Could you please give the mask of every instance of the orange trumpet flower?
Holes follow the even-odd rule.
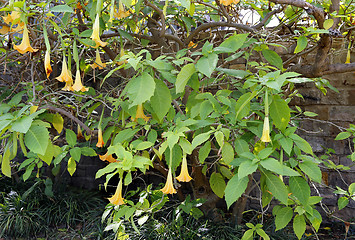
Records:
[[[143,105],[142,104],[138,104],[137,107],[136,114],[134,118],[132,116],[131,119],[133,121],[137,121],[138,118],[142,118],[143,120],[147,122],[150,118],[151,117],[147,117],[144,113],[143,109]]]
[[[52,72],[52,68],[50,64],[50,52],[48,48],[45,54],[45,56],[44,65],[47,77],[48,79],[49,77]]]
[[[101,127],[99,127],[98,132],[98,141],[96,145],[96,147],[99,147],[100,148],[104,146],[103,135],[102,136],[102,131]]]
[[[181,182],[188,182],[192,180],[192,179],[189,174],[188,172],[187,163],[186,154],[184,154],[182,161],[181,169],[181,173],[180,174],[176,179]]]
[[[160,189],[163,193],[168,194],[173,194],[177,192],[175,188],[174,187],[172,177],[172,171],[170,167],[169,169],[167,179],[165,186],[161,189]]]
[[[14,45],[14,49],[18,51],[19,53],[23,54],[29,51],[30,52],[37,52],[38,50],[31,47],[29,39],[28,30],[26,25],[25,24],[24,28],[22,41],[20,45]]]
[[[82,83],[80,74],[80,70],[78,69],[77,68],[75,82],[73,86],[72,85],[72,89],[75,91],[78,91],[85,92],[89,90],[89,89],[83,86]]]
[[[96,44],[94,48],[98,48],[99,46],[104,47],[107,45],[107,42],[103,42],[100,40],[99,31],[100,33],[99,18],[99,14],[97,14],[96,17],[93,27],[93,32],[91,36],[91,38]]]
[[[111,202],[109,203],[111,203],[117,206],[120,205],[124,204],[124,198],[122,196],[122,178],[120,178],[120,180],[116,189],[116,191],[114,195],[110,198],[107,199]]]

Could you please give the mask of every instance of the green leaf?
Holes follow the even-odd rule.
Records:
[[[253,162],[254,161],[247,160],[243,162],[242,162],[239,167],[238,171],[238,175],[239,179],[241,179],[249,175],[250,174],[255,172],[258,166],[258,164]]]
[[[11,151],[10,153],[10,148],[6,148],[4,153],[2,157],[0,154],[1,166],[1,170],[4,175],[11,178],[11,172],[10,159]]]
[[[71,157],[70,159],[69,157],[67,169],[70,175],[72,176],[76,170],[76,161]]]
[[[264,230],[260,228],[257,228],[256,230],[257,234],[263,238],[265,240],[270,240],[270,237],[266,234]]]
[[[198,60],[196,64],[196,67],[198,71],[202,73],[208,77],[210,77],[217,65],[218,61],[218,55],[213,53],[214,54],[210,54],[206,57],[203,57]]]
[[[287,205],[288,195],[288,191],[285,185],[281,180],[280,178],[270,173],[265,173],[266,184],[269,190],[273,195],[274,196],[284,204]]]
[[[348,138],[352,135],[351,134],[350,132],[343,132],[339,133],[336,137],[335,140],[343,140]]]
[[[127,89],[127,94],[131,102],[130,107],[138,105],[143,103],[150,99],[154,94],[156,85],[154,80],[151,75],[146,72],[144,72],[139,76],[129,81],[129,82],[126,87]]]
[[[308,204],[308,200],[310,196],[311,191],[309,186],[305,179],[304,179],[301,177],[290,177],[289,182],[289,186],[292,193],[301,203],[302,205],[306,205]]]
[[[151,104],[152,107],[159,120],[160,122],[168,112],[171,106],[171,96],[170,91],[164,82],[160,80],[156,80],[156,85],[154,93],[150,100]]]
[[[234,143],[235,147],[235,150],[238,155],[239,155],[244,152],[249,152],[249,146],[247,142],[245,140],[241,139],[236,139]]]
[[[76,145],[77,141],[77,137],[75,133],[73,133],[75,132],[69,129],[66,129],[66,140],[69,145],[72,146]]]
[[[252,95],[253,94],[249,92],[245,94],[244,94],[240,97],[239,98],[235,106],[236,112],[236,119],[240,120],[248,115],[250,111],[250,102]]]
[[[60,134],[63,128],[64,121],[62,117],[59,113],[57,113],[53,115],[52,123],[54,128],[57,130],[58,134]]]
[[[293,228],[295,233],[299,240],[300,239],[301,239],[306,229],[306,223],[303,215],[298,215],[298,214],[294,217],[293,224]]]
[[[313,112],[307,111],[306,111],[302,113],[305,114],[303,115],[310,117],[314,117],[319,115]]]
[[[281,70],[283,69],[283,62],[280,56],[274,51],[266,49],[264,49],[263,51],[262,49],[262,54],[264,57],[270,64],[275,66]]]
[[[43,161],[49,166],[51,163],[54,156],[55,150],[53,146],[53,145],[49,139],[48,144],[45,154],[42,155],[38,154],[39,158]],[[58,148],[60,149],[59,146]]]
[[[295,55],[296,54],[304,50],[307,46],[307,37],[306,37],[302,35],[297,39],[297,45],[294,51]]]
[[[333,26],[334,20],[332,19],[328,19],[324,21],[324,29],[328,30],[329,29]]]
[[[288,224],[291,220],[293,216],[293,211],[291,207],[285,207],[279,210],[278,209],[275,219],[276,231],[277,231],[287,226]]]
[[[212,104],[209,100],[205,100],[205,101],[201,103],[200,108],[200,116],[202,120],[206,119],[206,118],[213,110],[213,108]]]
[[[280,143],[282,147],[288,155],[290,155],[292,150],[293,144],[293,143],[292,139],[285,137],[283,137],[279,139]]]
[[[319,183],[321,183],[322,178],[322,174],[320,169],[318,166],[318,164],[310,161],[304,161],[300,163],[299,162],[300,169],[305,173],[313,180]]]
[[[250,229],[246,231],[243,235],[241,240],[252,240],[253,238],[254,230],[252,229]]]
[[[184,152],[188,154],[192,154],[193,148],[192,149],[192,144],[185,138],[180,138],[179,143],[180,147],[182,148]]]
[[[142,141],[144,142],[140,142],[136,147],[136,150],[144,150],[151,147],[152,145],[153,147],[153,143],[148,141]]]
[[[50,9],[51,12],[65,12],[74,13],[73,9],[67,5],[66,4],[64,5],[59,5],[55,6]]]
[[[211,143],[212,142],[208,141],[199,149],[199,161],[202,165],[205,161],[205,160],[208,156],[210,152],[211,148]]]
[[[209,181],[211,188],[216,195],[221,198],[223,198],[226,185],[225,181],[223,177],[220,173],[213,172],[209,180]]]
[[[338,199],[338,206],[339,210],[340,210],[347,206],[349,202],[349,199],[345,197],[342,197]]]
[[[230,163],[234,158],[234,150],[230,143],[226,142],[223,144],[222,151],[222,156],[223,160],[226,164],[230,164]]]
[[[196,72],[195,65],[192,63],[185,65],[181,70],[177,76],[176,83],[175,82],[176,88],[176,92],[177,94],[183,92],[188,81],[192,75]]]
[[[274,151],[273,148],[267,147],[269,148],[265,148],[261,150],[258,154],[258,157],[261,159],[265,159],[271,155]]]
[[[75,147],[71,149],[70,150],[70,154],[73,159],[78,162],[80,161],[81,155],[81,149],[79,147]]]
[[[204,132],[206,133],[202,133],[196,136],[192,141],[192,146],[194,150],[197,146],[198,146],[206,141],[210,138],[210,132]]]
[[[279,95],[273,95],[273,100],[270,106],[270,115],[276,127],[282,131],[284,131],[286,128],[290,120],[291,115],[290,114],[290,109],[288,105],[284,99],[281,99]]]
[[[306,153],[313,155],[313,152],[312,148],[308,142],[299,136],[295,134],[290,134],[289,137],[294,140],[294,142],[300,149]]]
[[[234,52],[241,48],[246,40],[248,35],[248,33],[246,34],[235,34],[232,36],[223,41],[217,49],[216,47],[216,51],[218,48],[223,48],[227,50],[223,52]]]
[[[11,128],[12,131],[14,131],[22,133],[26,133],[30,127],[32,123],[33,119],[32,118],[28,116],[25,116],[21,118],[16,120],[16,121],[12,123]]]
[[[46,127],[39,125],[32,125],[29,129],[25,135],[25,143],[26,145],[32,152],[44,155],[46,151],[49,139],[49,133]]]
[[[248,176],[241,179],[238,178],[238,175],[234,175],[228,182],[226,187],[225,190],[225,198],[227,205],[228,209],[235,201],[237,201],[239,198],[244,192],[248,184],[249,180]]]
[[[95,177],[97,179],[104,175],[105,174],[111,173],[112,172],[120,167],[119,163],[117,162],[113,163],[111,163],[105,167],[97,171]]]
[[[97,155],[95,151],[93,151],[95,150],[89,147],[82,147],[81,150],[81,154],[85,156],[95,156]]]

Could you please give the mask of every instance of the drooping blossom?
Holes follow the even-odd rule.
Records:
[[[18,51],[19,53],[23,54],[29,51],[30,52],[37,52],[38,50],[31,47],[29,38],[27,26],[25,24],[24,28],[22,41],[20,45],[14,45],[14,49]]]
[[[131,120],[133,121],[137,121],[138,118],[142,118],[143,120],[147,122],[150,118],[151,117],[147,117],[144,113],[143,109],[143,105],[142,104],[138,104],[137,107],[136,114],[134,118],[132,116]]]
[[[124,198],[122,196],[122,179],[121,177],[117,187],[114,195],[110,198],[107,199],[111,202],[109,203],[111,203],[117,206],[119,205],[123,205],[124,203]]]
[[[106,63],[104,63],[101,61],[100,54],[98,49],[96,49],[96,58],[94,63],[89,65],[94,69],[97,67],[100,69],[102,69],[106,67]]]
[[[122,19],[127,17],[131,14],[130,11],[125,11],[125,7],[123,6],[122,1],[119,1],[119,8],[117,13],[115,10],[114,15],[115,17],[119,19]]]
[[[112,154],[105,153],[107,154],[103,155],[99,155],[100,160],[105,161],[107,161],[111,163],[116,162],[117,162],[117,158],[116,160],[112,155]]]
[[[173,183],[172,172],[171,168],[170,167],[168,172],[167,179],[165,186],[161,189],[159,190],[166,194],[173,194],[177,192],[175,188],[174,187]]]
[[[181,168],[181,172],[179,176],[175,178],[179,181],[182,182],[188,182],[192,180],[191,176],[190,176],[188,171],[187,164],[186,154],[183,155],[183,156]]]
[[[46,73],[48,79],[49,77],[52,72],[52,68],[50,62],[50,51],[51,50],[47,49],[45,55],[44,66]]]
[[[271,141],[270,136],[270,130],[269,117],[267,116],[265,116],[263,128],[262,136],[260,140],[263,142],[269,142]]]
[[[94,48],[98,48],[99,46],[104,47],[107,45],[107,42],[102,42],[100,38],[100,31],[99,18],[99,14],[97,14],[96,17],[93,27],[93,31],[91,37],[92,40],[95,41],[96,45],[95,44]]]
[[[100,148],[104,146],[103,136],[102,134],[102,130],[100,126],[98,129],[98,141],[96,145],[96,147],[99,147]]]
[[[77,69],[76,74],[76,76],[74,84],[72,87],[72,88],[74,91],[78,91],[85,92],[89,90],[88,88],[84,87],[81,80],[80,71],[81,70]]]

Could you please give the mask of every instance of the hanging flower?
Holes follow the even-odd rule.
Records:
[[[100,56],[99,51],[100,50],[96,49],[96,58],[94,63],[89,65],[94,69],[97,67],[100,69],[104,69],[102,68],[106,67],[106,63],[102,63]]]
[[[187,164],[186,154],[184,154],[182,161],[181,169],[181,173],[180,174],[176,179],[181,182],[188,182],[193,179],[189,175],[188,171]]]
[[[103,42],[100,40],[99,31],[100,33],[99,18],[99,14],[97,14],[96,17],[93,27],[93,32],[91,36],[91,38],[96,44],[94,48],[98,48],[99,46],[104,47],[107,45],[107,42]]]
[[[28,32],[27,26],[25,24],[24,29],[22,41],[20,45],[14,45],[14,49],[18,51],[19,53],[23,54],[29,51],[30,52],[37,52],[38,50],[31,47],[30,44]]]
[[[61,75],[56,78],[57,80],[61,82],[65,82],[68,83],[66,82],[72,83],[73,81],[71,74],[68,69],[66,61],[65,56],[63,56],[62,69]]]
[[[78,69],[77,68],[75,82],[73,86],[72,87],[74,91],[80,91],[85,92],[89,90],[89,89],[83,86],[82,83],[80,74],[80,70]]]
[[[117,13],[115,10],[114,15],[115,17],[119,19],[122,19],[128,17],[130,15],[130,11],[125,11],[125,7],[123,6],[122,1],[119,1],[119,8]]]
[[[144,113],[143,109],[143,105],[142,104],[138,104],[137,107],[135,118],[132,117],[131,120],[133,121],[137,121],[138,118],[142,118],[143,120],[147,122],[150,118],[151,117],[147,117]]]
[[[161,189],[160,189],[163,193],[168,194],[173,194],[177,192],[175,188],[174,187],[172,177],[172,172],[170,167],[169,169],[167,179],[165,186]]]
[[[110,198],[107,199],[111,202],[109,203],[111,203],[117,206],[124,204],[124,198],[122,196],[122,178],[120,178],[120,180],[116,189],[116,191],[114,195]]]
[[[351,47],[351,41],[348,46],[348,49],[345,63],[347,64],[350,63],[351,53],[350,49]]]
[[[64,91],[74,91],[73,88],[73,82],[65,82],[65,86],[61,89]]]
[[[50,64],[50,51],[51,50],[47,49],[45,55],[44,65],[47,77],[48,79],[49,77],[52,72],[52,68]]]
[[[228,6],[232,4],[233,2],[233,4],[237,4],[241,1],[239,0],[220,0],[220,3],[225,6]]]
[[[116,62],[117,65],[121,65],[125,63],[128,63],[127,59],[122,60],[124,61],[120,61]],[[122,47],[120,50],[120,58],[122,58],[125,54],[124,50]]]
[[[270,133],[269,118],[268,116],[265,116],[264,122],[262,135],[261,140],[263,142],[269,142],[271,141],[270,137]]]
[[[4,35],[10,32],[10,28],[6,26],[2,26],[2,28],[0,30],[0,34]]]
[[[190,41],[188,45],[189,48],[193,47],[191,48],[196,48],[197,46],[197,44],[192,41]]]
[[[16,24],[16,20],[20,18],[21,13],[18,11],[12,11],[10,15],[9,13],[5,18],[4,16],[2,17],[3,19],[6,24],[10,25],[10,22],[14,24],[15,22]]]
[[[77,126],[77,138],[78,140],[83,139],[84,139],[84,136],[83,136],[81,128],[79,124]]]
[[[24,31],[22,31],[24,28],[25,24],[23,22],[19,22],[16,27],[12,27],[11,31],[14,32],[22,33]]]
[[[97,141],[96,147],[99,147],[100,148],[104,146],[104,144],[102,132],[101,127],[99,127],[98,132],[98,143]]]
[[[116,162],[117,162],[117,158],[116,160],[112,155],[111,153],[109,156],[107,152],[105,155],[99,155],[100,160],[105,161],[107,161],[111,163]]]

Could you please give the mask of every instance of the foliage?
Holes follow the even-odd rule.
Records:
[[[22,177],[25,182],[33,175],[40,179],[43,167],[51,170],[50,174],[59,178],[60,167],[65,166],[70,175],[74,174],[82,156],[96,157],[109,163],[96,173],[96,178],[106,177],[105,189],[111,179],[118,178],[117,188],[103,216],[107,224],[106,230],[113,230],[124,240],[128,221],[138,233],[138,226],[145,223],[170,200],[168,194],[177,194],[182,205],[178,208],[195,218],[216,211],[217,203],[222,197],[236,219],[242,220],[246,200],[255,186],[259,191],[261,212],[265,212],[273,199],[278,204],[273,208],[276,230],[284,229],[291,222],[297,239],[301,239],[308,223],[316,232],[323,220],[316,206],[323,198],[311,194],[311,185],[322,182],[320,163],[337,170],[342,168],[314,154],[310,144],[299,135],[297,117],[317,115],[291,106],[292,100],[300,96],[295,86],[301,83],[313,83],[324,93],[333,88],[323,75],[355,70],[355,63],[351,63],[350,55],[353,38],[352,29],[353,20],[349,14],[355,9],[351,1],[285,1],[278,0],[262,1],[166,1],[92,0],[86,1],[66,0],[62,2],[10,1],[3,7],[2,48],[6,55],[0,61],[5,62],[4,72],[17,83],[11,90],[2,92],[0,107],[1,171],[4,176],[11,177],[23,172]],[[338,26],[346,33],[349,55],[344,64],[329,64],[329,53]],[[158,170],[167,180],[163,189],[150,185],[134,194],[123,194],[126,188],[142,174],[154,173]],[[78,218],[82,210],[94,206],[87,203],[83,204],[63,193],[58,205],[68,207],[65,218],[67,224]],[[248,224],[242,239],[251,239],[256,235],[268,240],[262,217],[260,222]],[[347,190],[338,189],[336,193],[345,195],[339,201],[339,208],[346,206],[349,200],[353,200],[354,188],[352,183]],[[337,136],[338,140],[353,136],[353,127]],[[286,32],[277,33],[267,26],[273,21]],[[179,225],[172,227],[172,234],[189,234]],[[46,221],[62,208],[47,210]],[[181,190],[190,181],[191,198]],[[46,182],[46,194],[52,195],[52,182]],[[314,63],[304,61],[309,53],[316,57]],[[19,151],[25,157],[24,161],[16,160]],[[245,20],[249,14],[259,22]],[[132,199],[137,193],[139,201]]]

